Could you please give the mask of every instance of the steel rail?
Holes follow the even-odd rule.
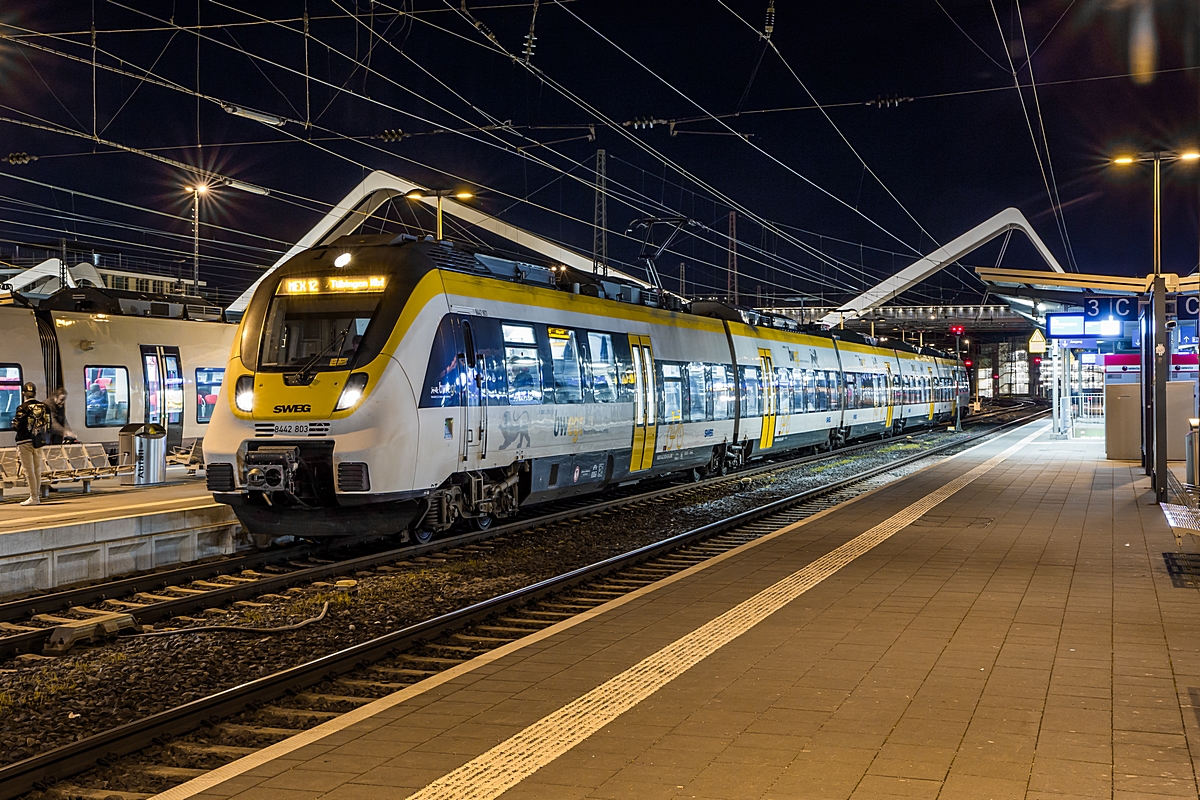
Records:
[[[439,616],[225,690],[0,768],[0,800],[8,800],[35,789],[46,790],[64,778],[176,737],[235,714],[398,654],[408,647],[512,608],[556,593],[657,556],[681,546],[768,517],[787,508],[839,490],[1037,418],[1049,412],[1041,412],[1000,424],[996,428],[954,441],[844,479],[825,484],[639,548]]]
[[[823,453],[768,461],[724,475],[684,483],[663,475],[668,485],[607,500],[554,503],[550,512],[475,532],[462,533],[423,544],[411,543],[365,555],[348,558],[208,591],[146,604],[144,608],[126,610],[139,623],[149,623],[286,589],[290,586],[477,543],[535,527],[702,488],[745,480],[758,475],[866,451],[895,442],[892,438],[864,442]],[[0,603],[0,623],[145,592],[152,593],[166,587],[313,556],[334,556],[331,551],[379,540],[365,537],[326,543],[302,545],[214,560]],[[39,652],[54,628],[48,627],[0,636],[0,661],[26,652]]]

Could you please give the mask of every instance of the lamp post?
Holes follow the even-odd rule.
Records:
[[[1143,329],[1142,360],[1143,365],[1144,403],[1142,427],[1143,455],[1143,466],[1147,474],[1151,476],[1156,500],[1163,503],[1167,498],[1167,420],[1166,397],[1167,373],[1170,361],[1170,335],[1166,328],[1166,287],[1161,275],[1161,162],[1166,161],[1194,161],[1200,158],[1200,151],[1175,152],[1154,150],[1154,152],[1120,156],[1113,159],[1114,165],[1128,165],[1138,162],[1151,162],[1153,166],[1153,259],[1154,279],[1151,292],[1150,331]],[[1146,380],[1147,373],[1152,376],[1152,382]]]
[[[1153,272],[1156,277],[1161,274],[1161,162],[1194,161],[1200,158],[1200,151],[1187,151],[1181,152],[1156,150],[1151,152],[1134,155],[1124,155],[1113,158],[1112,163],[1119,166],[1148,162],[1153,164]]]
[[[199,238],[200,216],[200,198],[208,192],[210,186],[206,183],[199,183],[186,187],[193,197],[193,292],[199,296]]]
[[[420,201],[428,197],[436,198],[436,241],[443,241],[443,198],[450,196],[460,200],[466,200],[475,197],[473,193],[465,190],[445,189],[412,189],[403,196],[408,200]]]
[[[244,192],[261,196],[268,196],[271,192],[267,188],[230,178],[223,178],[218,175],[192,185],[185,186],[185,190],[193,196],[193,291],[199,296],[199,261],[200,199],[212,189],[221,186],[237,189]]]

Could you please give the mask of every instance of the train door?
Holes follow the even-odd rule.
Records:
[[[141,345],[141,350],[144,379],[144,393],[145,401],[144,422],[164,425],[167,431],[166,444],[167,449],[182,446],[184,403],[184,378],[178,348],[173,346]]]
[[[772,357],[769,349],[759,349],[760,364],[763,376],[762,383],[763,394],[762,413],[762,423],[759,450],[769,449],[773,444],[777,413],[777,378],[774,371]]]
[[[892,374],[891,365],[889,362],[885,362],[885,390],[886,414],[885,431],[889,433],[892,429],[895,404],[896,393],[894,389],[895,379]]]
[[[925,379],[927,390],[929,404],[928,417],[928,421],[931,422],[935,419],[935,414],[936,389],[935,385],[936,381],[932,367],[927,367],[928,373]]]
[[[484,362],[478,357],[474,332],[471,321],[463,319],[459,328],[460,348],[462,355],[462,369],[460,373],[463,388],[462,451],[462,460],[469,463],[483,459],[486,455],[487,408],[484,386]]]
[[[634,420],[630,472],[636,472],[648,469],[652,466],[656,444],[656,431],[657,419],[655,371],[650,337],[630,334],[629,338],[634,376]]]

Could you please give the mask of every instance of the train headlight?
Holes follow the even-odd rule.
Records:
[[[349,376],[334,410],[340,411],[352,408],[358,403],[362,396],[368,381],[368,375],[364,373],[354,373]]]
[[[251,375],[242,375],[237,381],[235,391],[235,404],[238,410],[248,413],[253,410],[254,384],[254,377]]]

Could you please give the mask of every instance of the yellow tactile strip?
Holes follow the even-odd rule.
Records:
[[[933,491],[891,517],[679,639],[476,758],[411,795],[410,800],[493,800],[592,735],[695,665],[904,528],[1009,457],[1041,434],[1041,430]]]
[[[474,658],[366,705],[156,795],[150,800],[187,800],[240,775],[322,740],[453,680],[627,604],[679,581],[684,580],[751,549],[765,544],[800,527],[815,523],[827,516],[869,498],[888,486],[882,486],[766,535],[646,586]],[[1046,426],[1039,424],[1036,431],[985,464],[1005,458],[1046,431]],[[945,460],[932,463],[917,472],[934,468],[948,460],[958,459],[988,444],[984,443],[958,453]],[[961,481],[983,465],[954,480]],[[828,558],[842,549],[838,548],[823,558]]]

